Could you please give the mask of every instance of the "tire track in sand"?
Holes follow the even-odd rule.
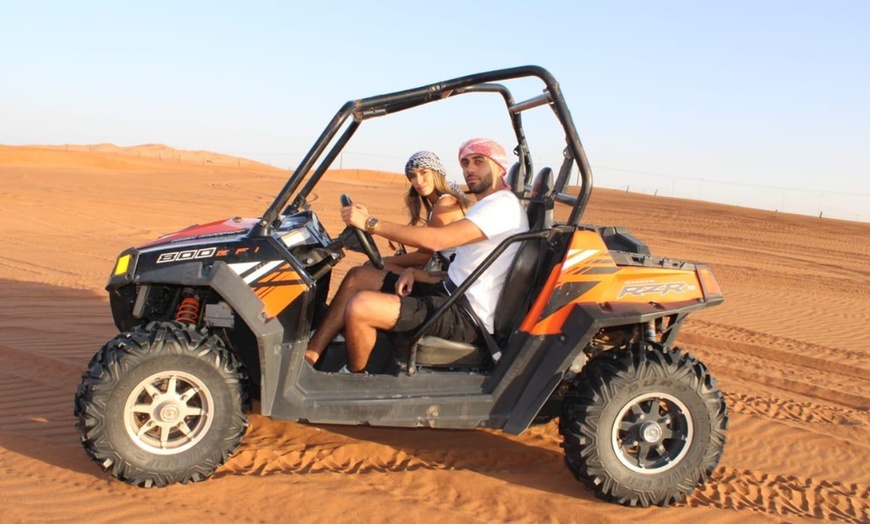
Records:
[[[829,481],[720,467],[704,486],[700,488],[687,500],[678,504],[693,507],[715,507],[720,509],[745,510],[788,518],[794,517],[860,524],[870,522],[870,486],[854,483],[833,482]]]
[[[770,344],[760,344],[750,336],[752,332],[735,328],[718,333],[714,330],[699,332],[680,332],[681,344],[700,358],[717,377],[727,377],[742,381],[749,381],[766,386],[858,410],[870,410],[870,373],[864,356],[848,350],[815,347],[810,344],[773,337]]]

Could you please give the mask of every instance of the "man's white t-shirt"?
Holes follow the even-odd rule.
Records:
[[[528,231],[529,227],[526,211],[519,200],[510,190],[499,190],[480,200],[471,207],[464,218],[474,223],[486,236],[486,240],[457,247],[455,257],[448,269],[448,275],[453,283],[460,285],[503,240],[515,234]],[[510,245],[476,281],[466,290],[466,295],[472,308],[491,334],[494,330],[494,313],[509,269],[521,244],[517,242]]]

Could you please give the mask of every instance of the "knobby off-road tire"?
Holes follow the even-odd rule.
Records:
[[[145,326],[120,334],[106,344],[93,357],[75,394],[74,413],[78,418],[77,428],[82,432],[82,444],[88,455],[116,478],[137,486],[146,487],[201,481],[210,476],[239,445],[248,425],[245,413],[249,408],[248,377],[243,367],[217,336],[205,334],[175,322],[153,322]]]
[[[560,426],[566,463],[577,479],[586,482],[600,498],[629,506],[667,505],[680,500],[702,485],[717,466],[723,452],[728,421],[727,410],[722,394],[704,365],[690,354],[684,354],[677,348],[670,350],[651,346],[633,351],[617,350],[603,353],[589,362],[571,386],[563,402]]]

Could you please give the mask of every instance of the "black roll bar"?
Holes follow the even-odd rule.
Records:
[[[529,182],[532,172],[531,160],[520,116],[521,111],[547,104],[552,108],[565,133],[566,146],[572,158],[577,162],[581,181],[580,192],[577,197],[559,201],[571,201],[572,210],[567,223],[578,225],[588,203],[592,189],[592,179],[591,170],[568,107],[563,97],[559,84],[550,72],[539,66],[528,65],[468,75],[411,89],[346,102],[326,127],[258,222],[257,227],[251,229],[251,236],[264,236],[269,234],[269,229],[279,216],[282,210],[344,124],[352,117],[354,121],[317,169],[294,201],[294,207],[303,205],[308,194],[359,126],[363,120],[382,116],[462,94],[478,92],[496,92],[501,94],[507,105],[517,139],[518,146],[515,152],[526,168],[525,185]],[[546,85],[545,93],[523,102],[515,103],[509,90],[498,82],[524,77],[537,77]],[[554,187],[555,194],[562,193],[563,187]]]

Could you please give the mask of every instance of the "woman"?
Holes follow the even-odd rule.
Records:
[[[405,166],[405,173],[411,185],[404,199],[410,218],[409,225],[426,225],[436,227],[445,225],[464,216],[467,211],[469,203],[464,193],[454,183],[446,181],[446,173],[440,160],[434,153],[427,151],[420,151],[411,156]],[[396,255],[384,258],[384,269],[398,274],[407,267],[427,267],[433,270],[446,270],[446,265],[452,257],[453,251],[434,253],[419,250],[411,253],[405,252],[402,245]],[[390,241],[390,247],[397,247]]]
[[[329,306],[321,324],[311,337],[304,358],[313,366],[331,341],[344,327],[343,314],[347,300],[356,292],[366,290],[396,293],[396,283],[401,272],[408,267],[418,267],[434,271],[446,270],[446,266],[453,254],[453,250],[435,253],[422,250],[407,253],[401,253],[384,258],[384,269],[379,270],[368,264],[352,268],[346,275],[341,287]],[[404,199],[410,218],[409,224],[439,227],[462,218],[467,211],[469,204],[468,199],[458,187],[446,180],[446,172],[438,156],[428,151],[421,151],[412,155],[405,164],[405,173],[411,185]]]

